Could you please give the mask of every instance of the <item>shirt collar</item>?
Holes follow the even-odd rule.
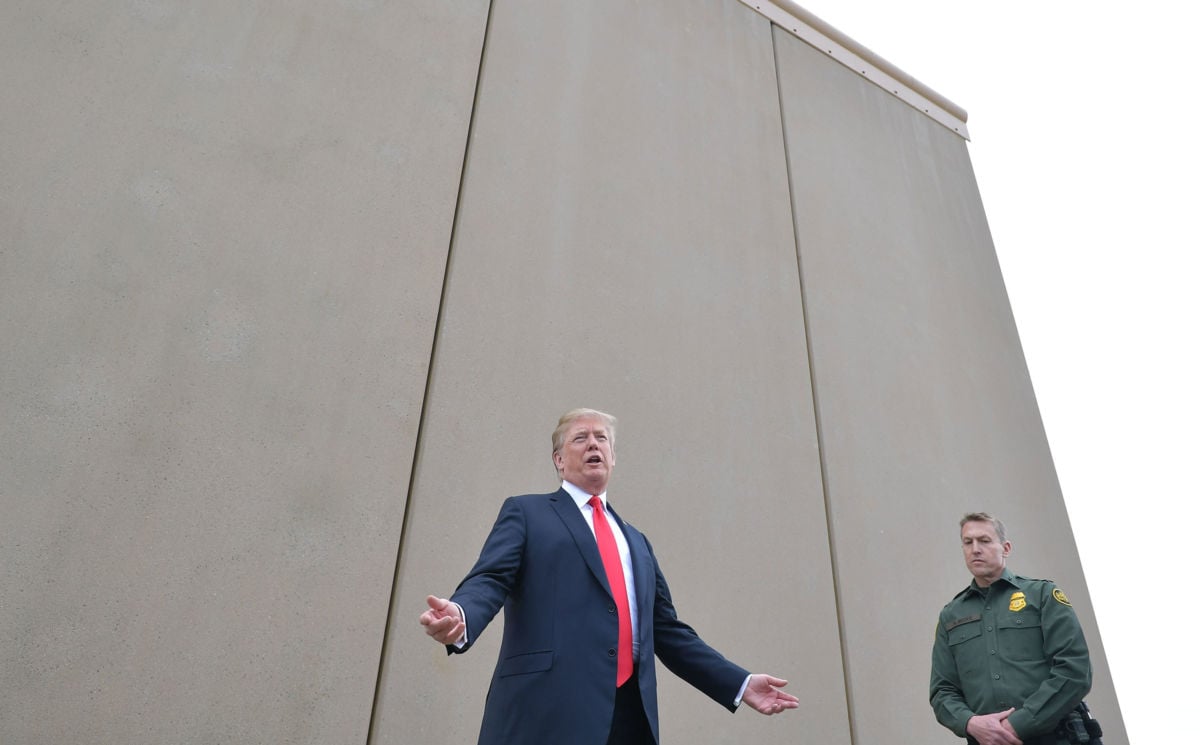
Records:
[[[592,494],[569,482],[563,480],[562,487],[573,499],[581,510],[586,507],[590,507],[588,504]],[[599,495],[602,504],[607,508],[606,491]]]
[[[973,578],[970,588],[977,593],[982,595],[986,595],[990,589],[1001,582],[1005,582],[1010,585],[1015,586],[1014,576],[1006,565],[999,577],[986,588],[980,587]]]

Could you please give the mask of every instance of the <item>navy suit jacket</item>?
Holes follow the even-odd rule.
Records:
[[[462,649],[447,646],[450,653],[467,651],[503,606],[505,618],[502,644],[488,694],[479,740],[479,745],[605,745],[614,709],[618,618],[596,541],[578,506],[565,490],[509,498],[505,501],[475,565],[451,598],[465,610],[470,640]],[[630,548],[639,616],[637,639],[640,645],[635,663],[645,712],[657,742],[659,733],[654,656],[681,678],[733,712],[734,701],[748,673],[707,645],[692,628],[677,618],[667,585],[646,536],[617,517]]]

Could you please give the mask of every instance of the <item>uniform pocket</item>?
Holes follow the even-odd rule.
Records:
[[[1024,661],[1043,660],[1045,655],[1043,639],[1042,624],[1039,611],[1027,607],[1024,611],[998,616],[997,621],[998,641],[1001,652],[1007,659]]]
[[[948,642],[951,647],[969,642],[972,639],[979,637],[982,633],[982,623],[980,619],[975,619],[968,622],[956,624],[948,633]]]
[[[979,669],[986,657],[982,652],[983,643],[982,634],[982,622],[978,619],[964,620],[957,621],[948,632],[948,639],[949,647],[960,675],[971,675]]]
[[[503,677],[547,671],[552,667],[553,657],[553,651],[548,650],[517,655],[506,658],[500,663],[497,673],[499,677]]]

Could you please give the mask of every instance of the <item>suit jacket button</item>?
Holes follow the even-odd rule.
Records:
[[[608,656],[611,657],[615,657],[616,655],[616,650],[612,648],[611,647],[608,651]]]
[[[608,607],[608,612],[611,613],[615,613],[615,605],[610,604]]]

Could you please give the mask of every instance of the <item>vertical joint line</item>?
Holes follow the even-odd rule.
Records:
[[[850,682],[850,672],[845,632],[845,623],[841,593],[830,497],[820,402],[817,390],[817,378],[813,355],[812,337],[809,326],[809,314],[802,258],[800,248],[800,237],[787,128],[783,105],[784,96],[781,80],[776,28],[775,23],[769,23],[777,89],[785,169],[787,174],[789,204],[792,216],[794,243],[801,297],[802,325],[804,331],[807,360],[814,415],[822,493],[825,513],[839,642],[848,719],[847,723],[852,744],[857,741],[854,723],[854,708]]]
[[[380,710],[384,668],[390,648],[390,633],[399,586],[402,552],[409,525],[413,493],[422,446],[422,436],[425,426],[434,368],[446,301],[452,256],[459,225],[460,213],[469,158],[471,138],[474,129],[480,94],[480,85],[486,58],[491,22],[493,3],[488,3],[470,114],[463,149],[459,181],[443,273],[443,278],[428,361],[425,386],[423,391],[407,492],[405,496],[405,506],[396,553],[393,577],[383,632],[366,740],[366,745],[372,745]]]

